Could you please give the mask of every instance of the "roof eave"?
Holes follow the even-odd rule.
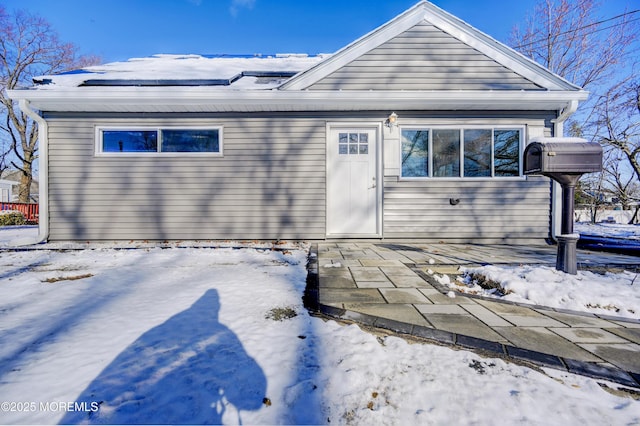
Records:
[[[305,90],[328,75],[346,65],[362,55],[412,27],[422,21],[426,21],[506,67],[517,73],[541,87],[551,90],[582,91],[580,87],[555,74],[536,62],[491,37],[453,15],[427,1],[421,0],[415,6],[351,43],[328,58],[307,70],[299,73],[281,85],[280,90]]]
[[[107,89],[63,88],[54,91],[40,90],[12,90],[7,93],[15,100],[26,99],[33,108],[43,111],[56,112],[223,112],[296,111],[413,110],[561,110],[573,103],[587,100],[587,91],[380,91],[218,91],[193,88],[132,88]]]
[[[558,90],[572,90],[579,91],[583,89],[554,73],[539,63],[481,31],[459,18],[433,4],[425,1],[422,6],[430,12],[427,19],[437,27],[450,34],[503,65],[517,72],[535,83],[548,88]]]

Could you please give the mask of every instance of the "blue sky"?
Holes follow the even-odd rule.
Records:
[[[76,44],[82,53],[100,55],[105,63],[160,53],[178,53],[215,54],[332,53],[416,4],[418,0],[126,0],[0,0],[8,10],[24,9],[45,17],[58,32],[62,40]],[[536,0],[432,0],[435,4],[504,43],[515,24],[524,22],[525,15],[531,12]],[[620,13],[627,7],[631,10],[640,8],[640,0],[604,0],[603,17],[610,17]]]

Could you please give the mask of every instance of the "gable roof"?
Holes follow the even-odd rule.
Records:
[[[473,27],[460,19],[426,1],[422,0],[413,7],[385,24],[348,45],[315,66],[301,73],[284,83],[280,88],[284,90],[304,90],[309,88],[331,74],[392,39],[422,23],[427,23],[432,25],[501,65],[511,70],[539,86],[549,90],[559,90],[580,91],[581,88],[571,83],[535,62]]]
[[[547,90],[542,87],[492,59],[429,23],[423,21],[418,24],[369,51],[306,88],[306,90],[376,90],[380,91],[401,90]]]
[[[426,1],[421,1],[410,9],[330,56],[310,57],[276,58],[249,58],[240,66],[236,60],[233,70],[223,64],[225,58],[206,58],[195,55],[162,55],[155,58],[155,64],[170,60],[183,66],[181,72],[174,68],[154,70],[141,59],[89,68],[90,76],[84,72],[51,77],[54,84],[46,84],[30,89],[9,91],[9,96],[41,111],[74,112],[205,112],[404,110],[570,110],[587,98],[588,93],[506,46]],[[412,87],[373,85],[365,81],[359,86],[342,87],[343,82],[335,77],[377,49],[387,48],[402,35],[427,26],[434,28],[444,36],[490,62],[492,67],[487,74],[491,80],[486,84]],[[262,73],[281,73],[267,84],[257,84]],[[503,72],[516,79],[514,84],[495,84]],[[394,64],[400,74],[407,72],[403,64],[413,58],[405,57]],[[126,69],[141,64],[147,74],[134,73]],[[192,64],[203,66],[202,73],[193,73]],[[449,69],[456,73],[461,72],[452,65]],[[171,75],[171,80],[165,80],[162,75]],[[419,81],[421,75],[409,76]],[[419,53],[415,56],[424,62]],[[357,70],[352,73],[359,79]]]

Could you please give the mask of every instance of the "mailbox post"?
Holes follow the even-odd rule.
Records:
[[[573,232],[575,187],[580,177],[585,173],[598,172],[602,170],[602,147],[596,143],[591,143],[579,138],[534,138],[524,151],[524,175],[539,174],[547,176],[558,182],[562,188],[562,208],[561,235],[557,235],[558,247],[556,269],[572,274],[577,274],[577,266],[576,249],[579,236]]]

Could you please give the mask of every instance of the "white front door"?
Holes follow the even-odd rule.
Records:
[[[329,138],[327,145],[327,236],[362,237],[368,237],[379,236],[379,219],[380,209],[379,204],[380,184],[378,174],[378,127],[352,127],[332,126],[328,132]]]

